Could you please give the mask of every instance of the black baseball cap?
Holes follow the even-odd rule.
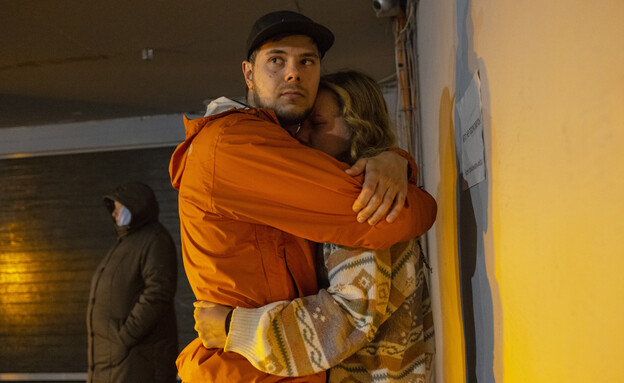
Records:
[[[260,46],[266,41],[273,37],[280,35],[284,36],[301,34],[311,37],[317,45],[321,58],[322,58],[327,50],[333,45],[334,39],[333,33],[327,28],[313,21],[309,18],[296,12],[288,11],[283,10],[269,13],[259,18],[252,27],[247,42],[247,59],[251,56],[252,52]]]

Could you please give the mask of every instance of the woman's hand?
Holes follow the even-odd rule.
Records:
[[[225,346],[227,334],[226,333],[225,324],[228,313],[233,310],[232,307],[226,306],[205,301],[194,302],[195,311],[194,309],[195,329],[205,348],[222,348]]]
[[[364,173],[365,177],[361,192],[352,207],[353,211],[358,213],[357,220],[362,223],[366,221],[371,225],[375,225],[386,215],[386,221],[390,223],[394,221],[404,206],[408,187],[408,161],[400,155],[392,151],[386,151],[374,157],[368,158],[361,158],[351,168],[346,170],[347,174],[354,176]]]

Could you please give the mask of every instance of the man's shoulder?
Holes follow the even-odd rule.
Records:
[[[211,126],[217,127],[234,126],[238,126],[239,124],[250,123],[270,126],[279,125],[279,123],[273,111],[266,109],[259,108],[241,109],[233,108],[217,114],[207,116],[191,120],[187,120],[187,124],[200,125],[204,127]]]
[[[249,109],[233,109],[214,115],[186,121],[187,129],[198,133],[198,136],[202,136],[206,138],[210,137],[222,139],[231,136],[259,136],[266,137],[274,134],[281,135],[286,132],[279,124],[274,112],[268,109],[254,108]]]
[[[136,240],[140,240],[138,239],[142,237],[141,241],[144,241],[147,246],[154,242],[163,243],[170,242],[174,243],[170,233],[160,221],[156,220],[153,220],[146,223],[130,235]]]
[[[215,116],[217,119],[221,119],[223,123],[230,125],[234,125],[247,122],[248,123],[272,125],[280,125],[273,111],[267,109],[257,108],[251,108],[249,109],[232,109]]]

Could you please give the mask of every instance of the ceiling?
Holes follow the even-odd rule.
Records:
[[[331,29],[337,41],[323,60],[323,73],[349,68],[361,70],[380,80],[394,75],[394,39],[393,25],[390,18],[376,16],[371,0],[220,0],[151,0],[115,1],[54,0],[22,1],[0,0],[0,128],[64,123],[159,114],[200,112],[204,107],[204,101],[224,95],[238,99],[244,95],[241,67],[247,35],[252,23],[260,16],[271,11],[283,9],[298,11]],[[143,57],[150,48],[153,57]]]

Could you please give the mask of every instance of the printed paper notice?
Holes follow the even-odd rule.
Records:
[[[485,179],[485,167],[482,114],[481,109],[480,86],[478,71],[474,76],[472,81],[462,97],[456,104],[456,115],[459,119],[459,123],[461,131],[461,165],[463,177],[465,182],[463,189],[467,189],[477,184]]]

